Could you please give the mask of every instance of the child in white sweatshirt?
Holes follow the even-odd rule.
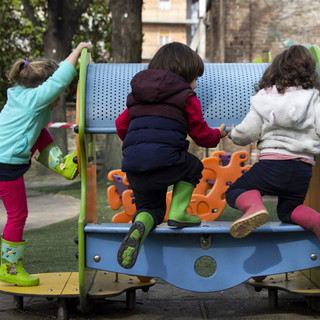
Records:
[[[251,98],[251,108],[244,120],[237,127],[232,126],[229,136],[235,144],[245,146],[257,140],[257,146],[260,151],[259,159],[252,168],[233,183],[226,192],[226,200],[231,207],[239,209],[244,215],[231,225],[230,230],[231,235],[236,238],[241,238],[246,236],[255,229],[268,221],[269,215],[260,198],[264,195],[278,196],[277,212],[279,219],[286,223],[294,223],[314,232],[320,241],[320,216],[317,212],[303,204],[308,190],[314,163],[314,155],[320,153],[320,103],[318,87],[318,76],[316,72],[316,62],[307,49],[300,45],[294,45],[278,55],[266,70],[258,84],[256,95]]]

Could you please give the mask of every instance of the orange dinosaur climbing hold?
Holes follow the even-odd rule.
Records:
[[[197,215],[204,221],[214,221],[220,216],[226,205],[225,193],[230,184],[231,184],[246,171],[252,166],[243,164],[249,159],[248,153],[243,151],[238,151],[228,156],[224,151],[216,151],[211,156],[202,160],[204,167],[202,174],[203,176],[193,193],[190,203],[187,210],[190,214]],[[109,187],[107,192],[110,205],[113,210],[118,210],[123,205],[123,211],[115,214],[111,222],[124,223],[130,222],[136,210],[134,202],[134,196],[132,191],[129,187],[125,174],[120,170],[114,170],[108,173],[108,180],[115,183]],[[165,218],[166,221],[171,201],[172,190],[167,193],[167,208]]]

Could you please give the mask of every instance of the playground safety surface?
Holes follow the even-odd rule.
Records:
[[[131,310],[126,309],[126,294],[93,301],[91,312],[85,316],[77,308],[78,300],[75,295],[71,295],[67,302],[69,319],[95,319],[99,320],[106,319],[127,319],[131,320],[158,319],[216,319],[220,320],[229,319],[253,320],[278,319],[298,320],[313,319],[320,319],[320,312],[311,307],[308,299],[301,295],[278,290],[278,308],[270,307],[270,303],[265,285],[261,285],[261,291],[257,292],[249,281],[228,290],[210,293],[198,293],[182,290],[165,283],[160,280],[156,280],[156,284],[147,291],[137,290],[135,308]],[[11,294],[0,293],[0,320],[33,320],[56,319],[57,315],[58,301],[46,295],[46,297],[26,295],[23,299],[23,310],[16,310],[16,302]],[[64,212],[69,212],[68,216],[63,215],[65,219],[78,215],[80,203],[76,200],[70,201],[69,197],[58,195],[44,195],[40,193],[27,191],[30,215],[27,222],[28,228],[41,226],[61,221],[62,217],[57,216],[53,205],[57,203],[70,208]],[[4,212],[0,206],[0,216],[3,220]],[[293,276],[289,274],[289,279]]]

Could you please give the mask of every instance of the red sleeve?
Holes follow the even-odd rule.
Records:
[[[115,121],[117,133],[121,140],[123,141],[127,133],[129,126],[130,123],[129,110],[126,108],[123,113],[121,113]]]
[[[186,110],[188,117],[188,133],[197,145],[208,148],[212,147],[216,147],[220,140],[220,129],[211,129],[203,118],[201,106],[199,99],[194,95],[193,95],[188,98],[186,105]]]

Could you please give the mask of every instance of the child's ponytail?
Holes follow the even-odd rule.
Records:
[[[25,60],[21,59],[18,59],[13,65],[11,70],[8,76],[9,81],[13,83],[17,83],[19,82],[20,74],[23,69],[25,65]]]
[[[27,59],[18,59],[13,65],[11,70],[8,76],[9,81],[18,85],[23,86],[27,88],[33,88],[37,87],[45,81],[58,69],[58,65],[55,61],[48,59],[42,59],[31,61]]]

